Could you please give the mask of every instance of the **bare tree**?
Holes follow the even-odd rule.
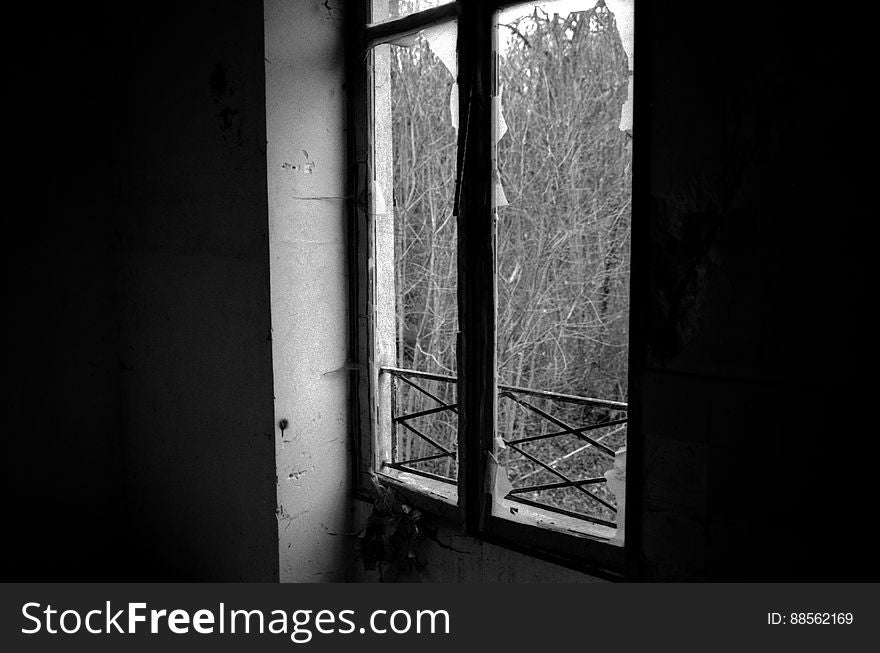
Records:
[[[562,17],[537,10],[502,28],[513,33],[499,70],[507,132],[498,145],[499,173],[509,204],[498,209],[497,265],[498,311],[498,370],[500,383],[565,393],[626,401],[627,391],[628,296],[631,198],[631,138],[619,129],[621,107],[627,98],[628,64],[611,12],[601,6]],[[453,78],[422,39],[409,47],[393,47],[392,75],[398,336],[398,363],[401,367],[455,375],[456,292],[456,226],[452,214],[455,168],[455,131],[449,121],[449,93]],[[579,465],[578,473],[604,471],[609,466],[574,437],[537,441],[528,450],[562,469]],[[499,429],[508,439],[545,433],[553,426],[509,402],[499,403]],[[455,415],[444,411],[419,426],[453,447],[455,440]],[[401,390],[400,410],[414,413],[434,406],[428,397],[407,387]],[[511,458],[512,477],[536,481],[548,475],[523,457]],[[573,424],[595,416],[595,409],[558,405],[546,407]],[[427,456],[437,451],[419,437],[402,438],[406,456]],[[454,475],[454,462],[444,459],[423,463],[425,469]],[[578,509],[579,494],[560,489],[552,500]],[[619,446],[625,442],[625,430],[610,428],[600,436]],[[451,402],[453,388],[436,382],[429,389]]]

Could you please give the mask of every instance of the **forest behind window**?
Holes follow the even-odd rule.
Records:
[[[631,63],[612,12],[602,1],[576,12],[556,13],[552,3],[525,3],[498,15],[498,74],[495,109],[497,150],[496,197],[497,372],[500,385],[620,402],[627,401],[632,132],[628,111],[631,107]],[[458,119],[454,61],[449,60],[449,31],[433,28],[390,47],[397,367],[453,377],[456,373],[457,292],[456,223],[453,214]],[[502,462],[513,488],[559,483],[560,478],[599,478],[613,465],[613,456],[573,433],[541,438],[560,430],[558,425],[500,393],[497,430],[505,441],[527,441],[505,451]],[[569,425],[614,423],[590,432],[590,437],[613,452],[626,445],[626,427],[620,409],[558,401],[550,397],[531,397],[530,404]],[[607,506],[574,484],[519,496],[612,521],[615,498],[602,483],[594,483],[588,490]],[[414,419],[410,424],[451,452],[456,448],[457,414],[447,409]],[[412,414],[436,408],[438,402],[403,382],[396,389],[397,414]],[[429,457],[439,451],[429,440],[399,428],[397,444],[403,458]],[[449,479],[456,479],[455,456],[441,456],[412,466]],[[455,382],[427,379],[420,384],[447,404],[455,402]],[[420,8],[401,1],[395,9],[400,15]]]

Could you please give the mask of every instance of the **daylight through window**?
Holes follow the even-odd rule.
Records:
[[[464,456],[483,457],[484,483],[467,493],[489,495],[485,508],[494,518],[621,542],[627,418],[630,233],[632,190],[633,0],[537,2],[502,7],[494,15],[494,77],[485,91],[491,102],[491,129],[480,131],[474,88],[459,88],[459,30],[469,26],[459,3],[411,0],[372,0],[368,45],[368,86],[370,273],[373,446],[374,470],[454,504],[461,486],[459,463]],[[497,388],[490,449],[459,434],[461,364],[460,283],[486,289],[484,310],[494,317],[494,351],[485,354]],[[459,239],[461,190],[480,169],[492,169],[486,211],[492,222],[494,279],[460,276],[468,267]],[[490,152],[490,167],[478,167],[479,151]]]

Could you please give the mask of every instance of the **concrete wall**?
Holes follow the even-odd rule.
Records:
[[[12,66],[7,82],[17,101],[9,103],[6,143],[5,217],[3,231],[3,346],[2,473],[5,554],[2,561],[3,578],[74,578],[88,571],[104,577],[113,576],[119,521],[124,497],[116,467],[121,459],[117,402],[118,377],[114,297],[115,239],[113,235],[111,165],[106,157],[87,154],[95,144],[110,144],[109,96],[98,75],[60,74],[59,61],[76,70],[101,70],[105,39],[84,40],[69,30],[71,16],[60,10],[57,21],[41,21],[18,7],[7,17],[15,25],[41,25],[23,65]],[[79,8],[83,21],[96,18],[87,8]]]
[[[283,582],[319,582],[343,580],[352,538],[343,535],[351,531],[350,462],[348,424],[348,373],[345,367],[348,326],[348,292],[346,262],[344,75],[342,2],[272,0],[265,3],[269,211],[271,261],[273,360],[275,379],[275,423],[286,418],[290,426],[282,432],[276,427],[277,501],[280,577]]]
[[[876,446],[862,426],[861,409],[869,403],[863,371],[875,349],[860,317],[868,296],[864,228],[870,220],[869,189],[874,183],[864,156],[875,151],[876,139],[866,134],[871,119],[859,92],[866,45],[855,15],[845,17],[846,30],[824,31],[811,16],[780,3],[762,4],[747,24],[731,18],[732,7],[719,3],[657,2],[640,4],[636,23],[646,31],[636,98],[641,103],[642,172],[634,247],[643,262],[634,281],[635,300],[645,311],[635,317],[643,340],[635,354],[644,411],[639,429],[630,433],[643,441],[641,512],[640,574],[647,579],[876,579],[866,515],[874,511],[870,464]]]
[[[121,110],[119,175],[122,181],[117,212],[119,245],[121,407],[125,440],[127,507],[133,537],[145,556],[157,566],[155,573],[197,580],[271,580],[276,578],[269,282],[263,83],[262,11],[259,2],[204,2],[153,8],[135,21],[135,29],[121,32],[129,56]]]
[[[15,284],[12,376],[18,389],[10,397],[8,459],[9,539],[17,550],[5,575],[27,579],[276,580],[277,538],[275,510],[262,24],[262,3],[211,2],[149,6],[40,7],[41,16],[22,17],[19,24],[42,25],[21,81],[21,169],[27,182],[18,186],[29,210],[18,215],[9,245],[7,280]]]

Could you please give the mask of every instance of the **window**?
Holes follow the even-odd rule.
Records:
[[[360,430],[359,484],[373,471],[443,514],[463,522],[468,533],[613,569],[622,567],[629,319],[629,242],[632,195],[632,1],[565,1],[530,3],[374,0],[360,4],[350,23],[349,85],[351,98],[353,272],[357,323],[352,344],[360,363],[355,386]]]

